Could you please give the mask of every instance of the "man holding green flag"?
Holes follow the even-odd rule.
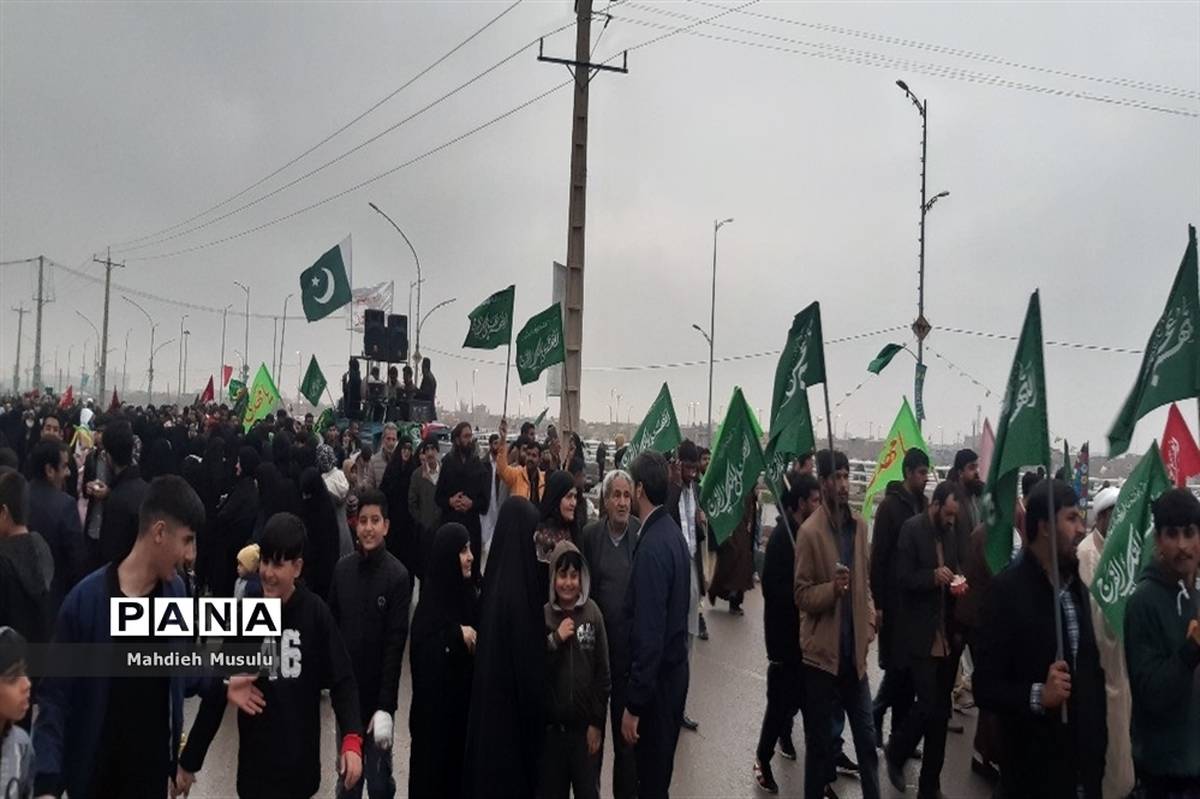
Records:
[[[1200,312],[1198,308],[1200,289],[1198,274],[1196,230],[1189,225],[1189,240],[1165,308],[1149,339],[1135,385],[1122,407],[1108,435],[1110,457],[1117,457],[1128,449],[1137,420],[1152,410],[1173,401],[1200,395]]]
[[[1022,466],[1050,464],[1050,455],[1039,296],[1036,290],[1031,296],[1002,404],[995,444],[984,495],[984,514],[987,531],[985,554],[988,567],[994,575],[1007,566],[1012,556],[1014,519],[1017,495],[1017,479]]]

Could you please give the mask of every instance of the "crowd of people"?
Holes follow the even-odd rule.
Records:
[[[746,498],[741,524],[718,546],[700,506],[700,482],[709,454],[688,440],[666,455],[647,451],[624,464],[622,440],[591,508],[580,439],[525,424],[511,443],[504,422],[482,449],[468,423],[455,425],[445,455],[434,437],[417,442],[385,423],[375,452],[355,421],[326,427],[281,411],[246,430],[224,407],[65,407],[28,395],[8,401],[0,418],[0,790],[3,797],[172,797],[188,795],[230,704],[237,712],[236,790],[241,797],[311,797],[322,790],[321,701],[327,690],[336,722],[336,796],[395,795],[392,746],[405,655],[410,671],[408,795],[415,797],[597,797],[605,747],[613,749],[612,794],[619,798],[668,796],[680,730],[699,727],[685,712],[694,640],[707,638],[701,599],[724,600],[735,617],[760,573],[768,665],[765,711],[752,774],[761,790],[777,793],[771,757],[798,758],[794,722],[802,715],[805,797],[834,797],[837,772],[853,769],[867,799],[879,796],[882,777],[906,792],[908,762],[919,758],[918,797],[938,797],[954,698],[972,694],[979,707],[973,766],[1006,798],[1196,797],[1200,788],[1200,502],[1185,490],[1166,491],[1154,504],[1154,564],[1142,574],[1118,636],[1087,593],[1115,504],[1115,489],[1095,498],[1091,531],[1072,488],[1031,473],[1023,483],[1010,567],[993,576],[985,561],[978,457],[960,451],[947,480],[929,490],[930,460],[912,449],[869,526],[850,504],[848,460],[827,449],[792,464],[774,528],[763,529],[757,491]],[[110,597],[277,597],[282,603],[282,636],[264,640],[273,665],[258,674],[82,677],[25,675],[28,646],[108,643]],[[873,694],[866,666],[873,645],[885,676]],[[186,696],[200,697],[191,725],[183,723]],[[857,764],[841,744],[847,721]],[[1066,647],[1057,653],[1056,608]]]

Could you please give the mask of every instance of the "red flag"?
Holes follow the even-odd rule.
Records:
[[[120,403],[117,391],[115,387],[114,387],[110,404],[109,409],[110,414],[120,410]]]
[[[222,387],[227,386],[233,374],[233,365],[222,365]]]
[[[205,389],[198,399],[199,404],[206,404],[212,402],[214,398],[214,382],[211,376]]]
[[[1176,404],[1172,403],[1169,411],[1161,447],[1161,453],[1168,475],[1176,486],[1183,487],[1189,477],[1200,474],[1200,451],[1194,438]]]
[[[62,396],[59,405],[60,409],[69,409],[73,404],[73,384],[67,387],[67,389]]]

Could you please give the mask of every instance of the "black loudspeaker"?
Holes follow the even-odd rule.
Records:
[[[408,360],[408,333],[407,326],[408,322],[407,315],[391,314],[387,316],[386,338],[387,336],[386,360],[393,363],[402,363]]]
[[[364,328],[363,351],[365,356],[371,359],[380,361],[387,360],[387,332],[384,321],[385,314],[382,310],[368,309],[364,313]]]

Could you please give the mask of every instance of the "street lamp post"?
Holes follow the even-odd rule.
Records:
[[[278,364],[275,376],[275,382],[277,386],[280,385],[280,380],[285,347],[285,340],[288,302],[293,294],[289,293],[285,298],[283,306],[283,312],[279,343]]]
[[[180,393],[181,397],[186,396],[186,383],[188,368],[187,369],[188,361],[190,337],[190,329],[184,331],[183,354],[183,358],[180,387]]]
[[[921,158],[921,186],[919,236],[918,292],[918,318],[914,322],[912,327],[918,342],[917,365],[918,381],[924,370],[923,343],[930,329],[929,324],[924,315],[925,261],[925,229],[926,215],[938,199],[949,195],[948,191],[940,192],[932,198],[927,200],[926,191],[927,159],[927,133],[928,101],[919,100],[903,80],[897,80],[896,84],[906,95],[917,109],[922,121]],[[918,424],[923,420],[923,406],[918,395]]]
[[[183,395],[184,371],[184,362],[185,358],[184,354],[185,334],[184,323],[189,315],[183,314],[180,320],[179,349],[178,371],[177,382],[177,397],[181,398]]]
[[[95,324],[83,314],[76,309],[75,313],[91,326],[99,341],[101,338],[99,331]],[[94,356],[93,378],[99,366],[96,365],[99,361],[99,346]]]
[[[150,325],[150,343],[149,341],[150,353],[148,371],[148,382],[147,386],[148,400],[147,405],[152,404],[154,371],[153,366],[155,347],[154,343],[155,331],[158,325],[153,320],[149,313],[141,306],[127,296],[123,296],[124,299],[145,315]]]
[[[242,379],[244,384],[248,384],[249,379],[248,372],[248,350],[250,315],[250,288],[238,281],[233,281],[235,285],[242,289],[245,294],[245,335],[243,355]]]
[[[732,217],[722,220],[714,220],[713,233],[713,248],[712,287],[710,313],[710,325],[707,333],[694,325],[708,340],[710,354],[709,363],[708,394],[708,412],[707,435],[709,448],[713,445],[712,437],[713,433],[713,389],[714,367],[715,307],[717,265],[717,245],[718,233],[721,227],[734,221]]]
[[[224,368],[227,322],[227,313],[233,304],[227,304],[222,311],[221,353],[220,357],[219,374],[223,377],[221,388],[224,389]]]
[[[416,266],[417,273],[416,290],[416,316],[420,319],[421,311],[421,283],[423,282],[419,257],[411,241],[399,226],[373,202],[369,202],[369,206],[387,220],[402,237],[412,253]],[[420,361],[420,323],[416,329],[415,344],[412,359],[414,366]]]
[[[456,301],[456,298],[450,298],[439,303],[426,312],[425,316],[421,318],[416,328],[416,334],[417,348],[414,354],[414,363],[417,363],[420,357],[419,344],[421,332],[423,326],[430,315],[437,310]],[[419,294],[419,286],[418,288],[418,296]]]
[[[128,365],[129,337],[132,329],[127,329],[125,340],[125,347],[123,368],[122,377],[122,393],[127,395],[128,387]]]
[[[151,349],[149,362],[148,405],[153,405],[153,394],[152,390],[153,382],[153,367],[154,359],[158,351],[174,342],[174,339],[169,339],[156,347]]]

